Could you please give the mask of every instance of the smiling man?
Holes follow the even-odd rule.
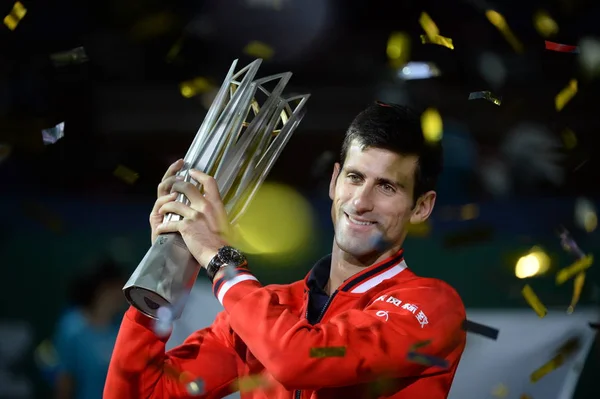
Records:
[[[240,378],[251,376],[261,380],[261,387],[243,394],[244,398],[318,399],[342,398],[443,399],[447,396],[467,338],[461,326],[465,316],[464,306],[456,292],[443,281],[416,276],[406,265],[402,247],[409,225],[424,222],[432,212],[436,197],[434,187],[442,166],[441,144],[428,144],[423,138],[419,116],[404,106],[376,103],[359,114],[348,129],[341,152],[341,160],[334,168],[329,191],[335,235],[332,252],[317,262],[304,280],[285,285],[264,286],[259,283],[242,253],[228,245],[226,234],[228,230],[227,217],[214,179],[198,171],[191,171],[192,177],[204,186],[203,194],[190,183],[176,180],[175,174],[182,166],[181,160],[170,167],[158,189],[159,197],[150,217],[153,241],[160,233],[179,232],[193,255],[213,282],[213,291],[225,309],[210,327],[193,333],[181,346],[165,352],[166,338],[153,333],[151,320],[131,307],[125,315],[114,352],[105,389],[105,398],[154,398],[187,397],[186,383],[201,380],[203,390],[199,397],[220,398],[238,389]],[[165,213],[176,213],[184,218],[180,221],[160,224]],[[184,372],[184,378],[173,378],[163,367]],[[190,206],[175,201],[176,193],[183,193],[189,200]],[[237,274],[225,273],[224,267],[235,264]]]

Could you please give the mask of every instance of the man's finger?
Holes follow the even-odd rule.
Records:
[[[204,191],[204,195],[206,199],[213,203],[221,203],[222,201],[216,181],[213,177],[207,174],[202,172],[195,169],[190,169],[190,176],[203,186]]]
[[[158,213],[164,215],[168,213],[173,213],[181,216],[185,219],[193,219],[198,216],[199,212],[193,209],[189,206],[183,203],[176,201],[170,201],[160,207]]]
[[[172,192],[172,187],[175,182],[183,180],[183,178],[179,176],[170,176],[161,182],[158,186],[157,193],[157,197],[161,197],[162,196],[167,195]]]
[[[184,194],[190,202],[192,207],[198,210],[198,208],[203,208],[206,201],[205,197],[203,196],[198,187],[193,184],[189,182],[183,181],[176,181],[172,187],[172,191]]]
[[[162,206],[167,203],[175,200],[178,194],[178,193],[174,192],[173,193],[167,194],[159,197],[156,201],[152,210],[152,215],[160,214],[159,213],[159,211]]]
[[[165,180],[166,179],[171,176],[173,176],[182,168],[183,164],[183,159],[179,159],[172,164],[171,164],[165,173],[161,181]]]
[[[156,234],[158,235],[168,233],[179,232],[179,228],[181,224],[181,221],[171,221],[169,222],[164,222],[157,226],[156,230]]]

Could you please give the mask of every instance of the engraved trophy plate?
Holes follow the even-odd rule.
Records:
[[[214,176],[231,224],[235,224],[244,212],[290,138],[304,116],[306,103],[310,95],[306,94],[285,97],[283,92],[293,73],[287,72],[258,79],[254,78],[263,60],[258,59],[235,73],[237,59],[233,62],[222,85],[184,158],[184,164],[178,175],[198,186],[188,173],[193,168]],[[147,316],[156,319],[158,309],[165,306],[170,307],[174,318],[180,317],[185,301],[199,273],[200,266],[190,253],[179,233],[161,234],[151,247],[127,282],[123,289],[129,303]],[[179,220],[179,215],[167,214],[164,221]],[[187,198],[181,194],[175,200],[188,204]],[[268,90],[266,85],[275,83],[274,89]]]

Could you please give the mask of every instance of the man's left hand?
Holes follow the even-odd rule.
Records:
[[[191,177],[201,185],[204,193],[191,183],[183,181],[175,182],[172,190],[184,194],[191,204],[189,205],[173,200],[165,204],[160,208],[159,213],[164,215],[168,213],[179,214],[184,219],[177,221],[171,221],[160,225],[157,229],[158,234],[177,232],[180,233],[190,252],[202,267],[207,267],[209,262],[217,253],[221,247],[228,245],[227,238],[230,232],[230,226],[225,208],[219,192],[218,187],[214,178],[202,172],[193,169],[189,171]]]

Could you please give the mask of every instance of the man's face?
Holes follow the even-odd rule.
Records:
[[[375,249],[375,244],[382,235],[387,243],[388,252],[396,251],[402,244],[409,223],[419,223],[425,221],[432,211],[435,201],[435,191],[428,192],[415,201],[413,195],[415,170],[418,160],[417,156],[404,156],[388,150],[376,148],[363,148],[356,139],[349,146],[343,167],[335,165],[330,186],[330,197],[332,201],[332,217],[335,233],[335,244],[343,251],[356,258],[372,257],[385,250]]]

